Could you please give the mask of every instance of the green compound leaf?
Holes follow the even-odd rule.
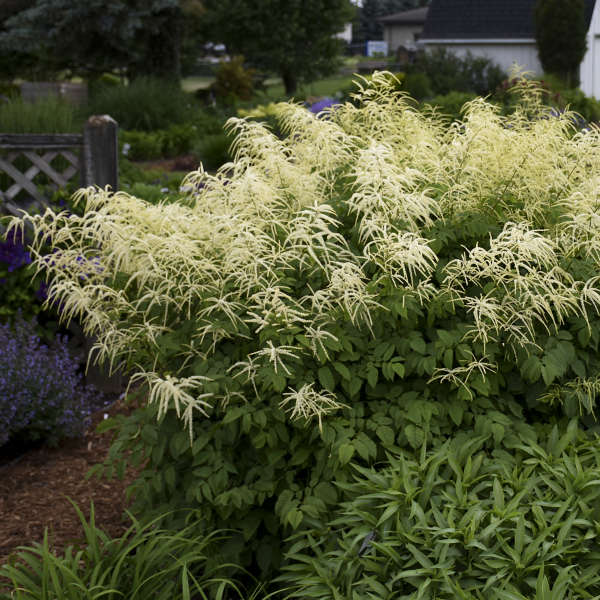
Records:
[[[318,369],[318,375],[319,381],[324,388],[329,391],[333,392],[335,388],[335,380],[333,375],[329,367],[325,366]]]

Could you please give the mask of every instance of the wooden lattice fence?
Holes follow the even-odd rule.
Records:
[[[10,183],[0,186],[0,213],[18,214],[20,208],[31,207],[32,203],[40,206],[46,204],[47,200],[36,185],[36,179],[42,175],[54,189],[65,187],[79,173],[79,186],[97,185],[103,187],[110,185],[113,190],[118,190],[118,160],[117,123],[107,115],[90,117],[86,123],[82,134],[0,134],[0,172],[6,174],[2,181]],[[30,166],[23,167],[23,162]]]
[[[63,188],[79,173],[79,186],[96,185],[103,188],[108,185],[113,191],[118,191],[118,158],[117,123],[107,115],[89,117],[81,134],[0,134],[0,174],[4,174],[0,181],[11,181],[8,185],[0,186],[0,215],[19,214],[21,209],[29,209],[36,205],[43,208],[48,199],[41,194],[36,183],[36,178],[43,176],[56,188]],[[85,379],[104,392],[121,391],[125,377],[120,373],[109,376],[105,370],[90,363]],[[89,357],[94,340],[84,336],[77,325],[73,324],[75,335],[80,337],[86,353]],[[62,167],[56,166],[60,156]],[[29,166],[23,169],[22,164],[27,161]]]

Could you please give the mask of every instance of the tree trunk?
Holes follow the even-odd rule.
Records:
[[[295,73],[292,71],[282,71],[282,77],[285,89],[285,93],[287,96],[291,96],[297,91],[298,83]]]

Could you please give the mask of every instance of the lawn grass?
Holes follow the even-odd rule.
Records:
[[[206,89],[215,81],[215,77],[203,76],[195,76],[191,77],[187,77],[182,79],[181,84],[182,89],[186,92],[191,93],[201,89]]]
[[[338,75],[323,79],[299,86],[297,91],[294,97],[305,97],[314,96],[318,97],[327,96],[334,96],[335,93],[351,85],[354,77]],[[271,100],[280,100],[286,98],[284,87],[281,79],[275,79],[267,80],[266,93],[267,98]]]

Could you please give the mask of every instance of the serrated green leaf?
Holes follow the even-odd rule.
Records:
[[[333,365],[336,371],[341,375],[343,379],[347,381],[351,380],[352,376],[350,370],[342,363],[338,362],[334,362]]]
[[[464,405],[462,401],[456,399],[451,401],[448,407],[448,411],[451,418],[455,425],[459,426],[462,422],[464,411]]]
[[[354,453],[355,449],[353,445],[349,443],[340,445],[338,452],[339,459],[342,464],[347,464],[351,459]]]
[[[318,375],[319,381],[324,388],[329,391],[333,392],[335,387],[335,380],[333,375],[329,367],[325,366],[318,369]]]
[[[422,355],[424,355],[426,351],[426,345],[425,340],[421,337],[412,337],[409,341],[410,348],[414,351]]]
[[[376,428],[376,434],[382,441],[386,446],[393,446],[395,439],[395,435],[393,429],[390,427],[383,425]]]
[[[371,388],[375,388],[377,384],[378,380],[379,373],[378,369],[371,365],[367,368],[367,381]]]

